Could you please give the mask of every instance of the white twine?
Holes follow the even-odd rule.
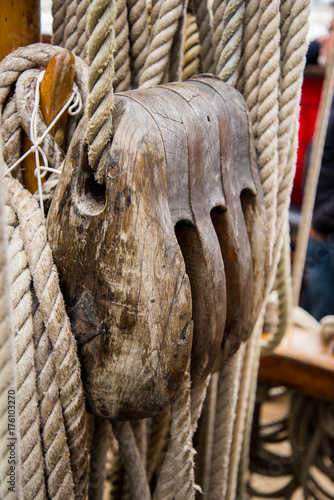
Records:
[[[35,102],[31,118],[30,127],[30,138],[32,145],[29,150],[25,153],[9,168],[5,171],[4,176],[7,175],[31,153],[35,153],[35,158],[36,166],[34,173],[37,179],[40,205],[41,210],[44,217],[44,209],[42,183],[42,178],[49,172],[60,175],[62,170],[63,161],[58,170],[48,166],[48,162],[47,157],[41,146],[42,143],[47,135],[67,109],[69,114],[73,116],[80,113],[83,105],[81,96],[78,87],[74,81],[72,95],[71,96],[39,138],[37,134],[37,125],[40,100],[40,84],[46,71],[44,69],[39,75],[36,82],[35,97]],[[41,165],[40,156],[42,159],[43,164]]]

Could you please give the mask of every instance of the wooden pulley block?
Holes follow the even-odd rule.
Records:
[[[266,219],[246,108],[240,94],[217,78],[203,75],[190,81],[163,85],[146,90],[135,90],[115,95],[114,129],[104,187],[97,185],[87,160],[87,151],[84,141],[86,122],[84,118],[74,136],[48,216],[48,231],[72,325],[78,343],[88,410],[94,414],[113,419],[135,419],[154,415],[167,405],[176,394],[191,356],[192,385],[200,384],[211,371],[218,353],[229,355],[249,336],[257,314],[267,270],[266,237]]]

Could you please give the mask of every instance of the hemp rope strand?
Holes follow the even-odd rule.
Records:
[[[115,72],[114,83],[114,88],[115,92],[119,92],[131,89],[130,53],[129,32],[128,18],[127,1],[125,0],[118,0],[116,4],[116,16],[114,30],[115,28],[115,34],[116,48],[114,58],[114,68]]]
[[[219,373],[218,383],[217,400],[214,425],[213,440],[210,477],[209,482],[209,491],[208,495],[211,500],[220,500],[225,498],[227,487],[227,482],[229,467],[229,461],[232,445],[233,432],[240,386],[240,375],[244,358],[245,350],[245,344],[242,344],[236,353],[225,360]]]
[[[111,424],[109,420],[94,416],[94,427],[91,446],[90,447],[90,462],[89,483],[88,498],[89,500],[102,499],[107,473],[106,464],[107,452],[109,447],[111,431]]]
[[[41,500],[46,497],[46,486],[44,476],[43,454],[39,430],[40,426],[34,357],[33,332],[33,322],[31,312],[32,298],[30,288],[31,277],[20,228],[17,219],[10,235],[8,252],[12,270],[11,283],[12,306],[13,312],[13,323],[16,364],[17,382],[17,400],[18,422],[20,437],[20,449],[16,451],[20,452],[22,487],[25,499],[32,500],[36,498]]]
[[[207,0],[193,0],[192,2],[194,13],[196,17],[196,22],[198,27],[198,31],[201,49],[202,72],[214,73],[214,54],[213,41],[212,18],[212,13],[209,8]]]
[[[217,41],[217,37],[214,33],[215,56],[216,68],[216,74],[226,82],[235,87],[239,78],[238,72],[238,68],[241,57],[241,45],[243,34],[243,22],[245,9],[244,0],[228,0],[222,3],[224,7],[223,16],[221,22],[217,27],[217,31],[222,33],[216,46]],[[214,14],[214,25],[218,25],[215,19],[216,12]]]
[[[138,87],[140,77],[142,72],[148,55],[149,44],[148,14],[147,9],[146,0],[127,0],[130,43],[131,69],[132,84],[133,88]]]
[[[8,245],[5,222],[5,214],[3,180],[3,176],[2,141],[0,136],[0,498],[3,500],[20,500],[22,497],[21,484],[20,461],[16,461],[17,466],[15,471],[16,485],[16,492],[9,491],[7,482],[10,465],[8,462],[8,399],[9,391],[16,390],[16,378],[14,352],[14,337],[13,332],[10,290],[10,282],[8,260]],[[14,437],[19,438],[17,424],[16,425]],[[17,454],[20,446],[20,442],[17,438]]]
[[[97,182],[103,183],[105,176],[105,170],[113,128],[112,110],[113,104],[113,87],[112,83],[114,76],[114,53],[116,48],[114,27],[116,15],[116,0],[93,0],[89,8],[87,20],[87,26],[89,38],[88,47],[88,55],[89,69],[88,78],[89,94],[87,108],[89,118],[86,133],[86,140],[88,144],[88,157],[90,166],[96,173]]]
[[[190,393],[190,378],[189,371],[186,371],[182,384],[177,394],[171,404],[171,435],[169,445],[166,454],[153,496],[153,500],[183,500],[185,499],[190,500],[194,498],[195,491],[194,486],[194,470],[193,461],[194,451],[192,445],[192,439]]]
[[[60,398],[71,457],[71,464],[74,482],[76,489],[76,498],[84,498],[86,491],[86,483],[87,469],[85,409],[80,371],[76,350],[76,344],[71,332],[68,318],[66,314],[63,299],[59,288],[57,272],[53,263],[51,249],[47,241],[46,231],[42,214],[37,203],[18,181],[7,176],[5,182],[8,194],[11,198],[11,204],[18,216],[36,293],[40,304],[40,310],[42,318],[45,323],[52,344],[57,377],[60,389]]]
[[[143,500],[150,500],[151,496],[149,487],[144,467],[142,461],[131,426],[129,422],[123,422],[115,421],[112,425],[114,433],[118,441],[120,454],[124,463],[124,467],[128,475],[131,494],[133,498],[139,498]]]
[[[185,80],[193,76],[194,76],[200,72],[200,48],[199,39],[196,21],[195,16],[188,13],[186,23],[186,32],[184,46],[183,68],[182,71],[182,80]]]
[[[151,31],[151,39],[149,49],[149,53],[145,63],[144,68],[139,81],[140,88],[146,88],[163,83],[168,74],[169,64],[169,56],[176,30],[178,26],[178,22],[183,12],[183,0],[166,0],[153,6],[152,13],[152,22],[154,13],[157,9],[155,8],[160,6],[158,18],[152,26]]]

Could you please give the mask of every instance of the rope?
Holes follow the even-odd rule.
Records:
[[[76,344],[71,332],[68,318],[66,314],[62,296],[59,288],[57,272],[53,263],[51,250],[48,242],[43,218],[37,203],[18,181],[7,176],[5,180],[5,184],[12,208],[14,209],[18,216],[36,294],[39,301],[41,317],[46,327],[53,350],[53,357],[56,369],[56,374],[60,390],[60,398],[70,455],[73,478],[76,489],[76,498],[83,498],[86,493],[87,457],[86,453],[85,410],[79,364],[76,351]]]
[[[190,399],[190,377],[189,372],[185,372],[182,386],[171,404],[171,436],[170,441],[153,497],[154,500],[174,499],[179,500],[190,499],[194,498],[194,478],[193,459],[194,451],[192,445],[191,410]]]
[[[309,167],[305,187],[301,215],[300,228],[297,237],[292,276],[293,298],[294,307],[298,305],[305,261],[307,246],[313,211],[316,193],[317,184],[320,171],[323,151],[331,105],[333,97],[333,87],[332,83],[334,72],[334,47],[332,45],[328,62],[326,67],[325,78],[317,118]]]
[[[129,422],[113,422],[113,430],[119,444],[119,448],[123,463],[129,479],[130,487],[132,498],[139,498],[143,500],[149,500],[151,497],[150,490],[148,484],[144,467],[142,461],[131,426]]]
[[[53,0],[52,3],[53,29],[52,27],[53,35],[53,45],[61,46],[64,38],[65,26],[65,21],[66,17],[67,7],[68,0]]]
[[[89,500],[102,499],[107,474],[106,463],[107,452],[109,447],[111,429],[111,425],[109,421],[95,416],[94,421],[94,428],[90,450],[90,462],[89,485],[88,498]]]
[[[206,398],[204,402],[202,414],[198,424],[196,439],[198,443],[196,447],[197,454],[196,467],[196,481],[201,487],[205,495],[209,490],[209,483],[212,460],[212,453],[214,434],[214,426],[216,409],[219,373],[215,371],[212,375],[208,386]]]
[[[114,90],[117,92],[128,90],[131,86],[130,57],[129,28],[128,21],[127,0],[119,0],[116,4],[115,36],[116,42],[116,47],[114,60],[115,72]]]
[[[170,60],[169,55],[172,47],[173,39],[177,29],[179,20],[182,16],[184,5],[183,0],[163,0],[153,5],[152,14],[152,24],[157,12],[160,12],[151,29],[151,37],[148,56],[145,63],[144,68],[139,81],[139,87],[146,88],[163,83],[168,74]]]
[[[113,106],[113,88],[112,83],[114,76],[114,60],[113,56],[116,48],[115,41],[115,32],[114,28],[116,15],[116,5],[115,0],[93,0],[89,7],[87,25],[89,37],[88,50],[89,71],[88,78],[89,93],[87,109],[89,119],[86,132],[86,140],[89,146],[88,153],[89,163],[91,167],[96,173],[96,180],[101,183],[104,182],[106,161],[109,150],[113,127],[112,115],[111,111]]]
[[[200,48],[198,32],[197,27],[196,20],[194,16],[188,13],[187,17],[186,26],[186,33],[184,47],[183,69],[182,74],[182,80],[187,79],[199,73],[200,73]]]
[[[216,74],[226,82],[235,87],[239,77],[238,72],[238,68],[241,57],[241,44],[243,36],[243,22],[245,9],[244,0],[226,0],[219,3],[214,1],[214,15],[213,19],[214,27],[214,37],[213,37],[215,52]],[[224,16],[216,18],[221,15],[222,11]]]
[[[0,140],[0,498],[4,500],[14,500],[22,498],[21,493],[21,488],[20,465],[17,456],[14,464],[9,463],[8,437],[11,436],[16,439],[17,453],[20,445],[18,438],[17,418],[14,427],[9,427],[8,414],[8,404],[13,400],[8,396],[15,396],[16,392],[16,382],[12,316],[10,290],[10,279],[8,275],[8,249],[7,236],[5,226],[5,214],[4,197],[2,175],[3,177],[3,165],[1,139]],[[16,486],[15,491],[11,491],[8,487],[8,475],[14,469],[10,469],[11,464],[15,467],[15,480]],[[14,414],[17,416],[17,409]]]
[[[192,2],[194,13],[196,17],[196,21],[198,28],[199,37],[201,48],[202,72],[214,73],[214,50],[213,45],[212,14],[209,8],[207,0],[193,0]]]
[[[287,328],[291,322],[292,306],[291,268],[290,259],[290,244],[289,227],[286,222],[285,237],[276,275],[276,286],[278,293],[278,323],[275,330],[272,335],[261,344],[261,355],[266,355],[272,352],[280,343],[285,333]]]
[[[148,15],[147,11],[146,0],[127,0],[128,10],[128,16],[130,39],[131,72],[132,78],[132,85],[134,88],[138,86],[141,73],[143,69],[148,54],[149,44]]]
[[[227,482],[229,467],[229,458],[231,453],[234,422],[235,422],[241,372],[245,350],[245,346],[243,343],[237,352],[225,360],[219,373],[217,399],[214,427],[212,454],[211,462],[212,462],[209,484],[209,496],[210,500],[220,500],[225,498],[227,487]]]
[[[161,457],[165,458],[164,457],[165,452],[169,441],[169,437],[171,416],[170,406],[168,406],[158,414],[153,420],[154,426],[149,442],[147,456],[147,473],[148,481],[151,482],[153,475],[157,473],[161,464]]]

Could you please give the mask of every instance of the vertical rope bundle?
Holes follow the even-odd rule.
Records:
[[[145,63],[144,68],[139,81],[140,88],[147,88],[164,82],[168,74],[169,64],[170,63],[169,56],[173,41],[178,25],[179,20],[183,12],[184,4],[184,0],[164,0],[166,1],[156,3],[153,7],[152,12],[152,18],[151,39],[149,49],[149,53]],[[158,12],[158,17],[155,19]]]
[[[148,15],[146,3],[146,0],[127,0],[128,8],[128,15],[130,38],[131,71],[132,81],[133,87],[138,87],[140,76],[143,70],[146,59],[148,54],[149,44]]]
[[[89,147],[88,152],[88,156],[90,165],[96,172],[96,177],[99,182],[103,182],[104,178],[104,170],[109,149],[113,126],[112,115],[111,111],[113,106],[113,88],[112,83],[114,76],[114,69],[115,33],[116,5],[115,0],[93,0],[89,8],[87,24],[89,38],[88,49],[89,72],[88,79],[89,95],[87,109],[89,119],[86,134],[86,139]]]
[[[16,478],[16,491],[9,491],[7,482],[11,464],[8,461],[9,456],[8,451],[8,406],[9,394],[16,393],[16,381],[14,351],[12,316],[10,290],[10,282],[8,260],[8,247],[6,229],[5,210],[3,184],[3,172],[2,141],[0,137],[0,498],[4,500],[13,500],[22,498],[19,462],[17,458],[15,462]],[[17,418],[16,419],[16,428],[13,437],[16,437],[17,449],[20,445],[18,439]],[[17,417],[17,411],[14,415]]]

